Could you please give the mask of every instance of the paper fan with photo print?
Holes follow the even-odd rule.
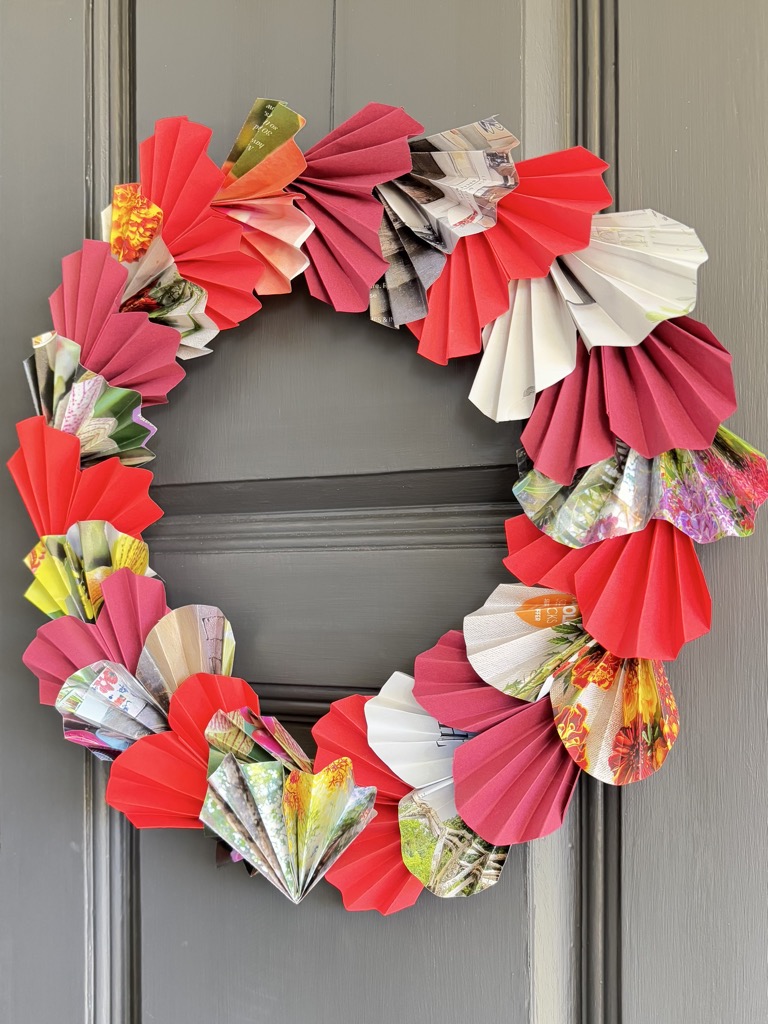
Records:
[[[161,708],[167,710],[173,693],[184,680],[199,673],[228,676],[231,672],[234,658],[235,642],[231,626],[221,610],[213,606],[197,604],[175,609],[163,617],[147,635],[136,669],[136,676]]]
[[[265,266],[256,289],[260,295],[289,293],[293,279],[307,268],[309,262],[301,247],[314,229],[314,224],[295,204],[295,196],[286,193],[285,188],[304,171],[307,162],[293,139],[306,120],[281,101],[261,98],[255,101],[224,165],[225,180],[213,201],[213,205],[243,226],[243,245]]]
[[[708,543],[729,536],[746,537],[754,531],[756,510],[768,499],[768,459],[745,441],[722,426],[717,430],[712,446],[703,450],[672,449],[650,460],[619,443],[613,456],[579,471],[570,486],[564,486],[533,468],[513,486],[514,493],[530,520],[552,538],[573,548],[643,530],[652,519],[665,519],[698,543]]]
[[[355,785],[351,760],[344,758],[337,759],[316,774],[299,771],[288,772],[282,764],[272,761],[249,764],[241,764],[230,753],[208,780],[208,789],[200,815],[202,823],[240,856],[252,872],[261,875],[294,903],[300,902],[362,831],[374,815],[375,789]]]
[[[641,344],[627,348],[598,347],[588,351],[578,344],[576,369],[560,382],[542,392],[520,439],[536,469],[565,485],[570,484],[577,470],[612,456],[618,438],[648,459],[674,448],[702,449],[711,445],[719,425],[737,409],[730,355],[705,325],[685,316],[658,324]]]
[[[631,659],[623,660],[599,647],[587,653],[556,675],[550,692],[556,728],[567,751],[577,765],[603,783],[622,785],[645,779],[661,767],[678,736],[679,714],[662,663],[658,661]]]
[[[16,426],[20,446],[8,462],[8,468],[37,533],[40,537],[65,533],[76,522],[89,519],[108,520],[117,530],[136,536],[161,517],[163,511],[147,495],[153,474],[148,470],[124,467],[116,457],[80,470],[80,443],[78,439],[48,426],[41,415],[21,421]]]
[[[211,354],[212,350],[207,346],[220,333],[217,325],[207,313],[207,293],[204,288],[181,277],[175,266],[171,265],[148,284],[123,301],[120,312],[142,311],[146,313],[151,321],[173,328],[179,335],[177,358],[185,360]]]
[[[140,191],[163,212],[162,237],[182,277],[204,288],[207,294],[207,313],[220,329],[232,328],[261,308],[253,292],[263,272],[263,264],[243,246],[243,226],[210,206],[225,181],[225,175],[208,156],[207,148],[212,133],[209,129],[184,117],[173,117],[156,121],[154,134],[139,145]]]
[[[157,430],[141,413],[141,395],[137,392],[110,386],[104,378],[87,370],[80,364],[80,346],[52,331],[33,339],[33,354],[24,363],[36,411],[44,416],[48,425],[77,437],[81,441],[81,464],[86,465],[115,455],[126,465],[140,465],[153,459],[154,455],[146,446]]]
[[[151,322],[145,312],[118,312],[128,271],[113,259],[108,242],[85,240],[81,249],[62,259],[62,283],[49,299],[54,328],[57,333],[80,346],[80,361],[85,368],[104,377],[110,385],[140,392],[144,404],[166,403],[168,392],[184,378],[184,371],[175,360],[180,335],[173,328]]]
[[[610,204],[611,197],[601,177],[608,165],[585,149],[576,147],[516,164],[520,184],[497,204],[497,224],[486,232],[461,239],[451,255],[445,269],[428,294],[429,312],[426,318],[408,325],[419,340],[419,354],[444,365],[451,358],[480,352],[482,329],[509,310],[509,281],[545,277],[557,256],[582,249],[589,243],[592,214]]]
[[[548,697],[531,704],[510,697],[483,682],[469,663],[462,633],[455,631],[445,634],[434,647],[416,658],[414,695],[431,714],[475,734],[455,752],[453,771],[456,806],[464,821],[489,843],[518,844],[546,835],[561,827],[581,771],[565,751],[556,730]]]
[[[121,754],[112,767],[106,793],[107,804],[122,812],[138,828],[201,828],[199,814],[206,794],[210,752],[204,730],[217,711],[233,711],[247,708],[259,714],[258,697],[243,679],[198,672],[184,680],[171,696],[167,718],[169,731],[139,740]]]
[[[232,753],[239,761],[253,761],[274,760],[281,763],[290,770],[312,771],[312,761],[296,741],[274,716],[260,715],[244,707],[233,711],[216,711],[209,720],[205,730],[205,738],[212,752],[212,764],[218,764],[224,755]]]
[[[77,671],[97,661],[120,662],[134,675],[144,640],[152,628],[168,611],[164,586],[161,580],[146,576],[138,576],[128,568],[118,570],[102,581],[102,606],[96,621],[90,624],[69,614],[46,623],[37,630],[36,638],[28,645],[23,657],[24,664],[38,678],[41,703],[53,705],[64,681]]]
[[[541,532],[522,514],[506,521],[506,532],[509,554],[504,563],[511,573],[527,586],[539,585],[575,595],[585,629],[604,647],[621,657],[674,660],[684,644],[708,632],[711,624],[711,598],[692,540],[666,522],[653,519],[643,531],[575,549],[560,544]]]
[[[387,269],[378,234],[382,218],[382,206],[373,193],[374,187],[407,173],[412,167],[408,138],[421,132],[423,127],[401,108],[370,102],[305,153],[306,169],[288,189],[297,196],[298,205],[314,224],[315,229],[305,242],[310,264],[306,271],[307,286],[313,296],[344,312],[362,312],[368,308],[371,288]]]
[[[424,886],[405,866],[402,859],[398,809],[399,800],[411,790],[375,753],[368,744],[365,704],[372,699],[357,694],[332,702],[329,712],[312,727],[312,734],[317,746],[314,768],[317,772],[341,756],[349,756],[359,785],[376,787],[375,809],[377,815],[359,838],[336,862],[326,875],[326,879],[340,891],[346,909],[356,911],[375,910],[386,916],[414,905]]]
[[[109,576],[124,568],[139,576],[155,576],[148,563],[148,546],[141,540],[115,530],[111,524],[98,520],[89,520],[73,524],[65,535],[50,535],[43,537],[23,560],[35,578],[24,596],[45,614],[52,618],[68,615],[90,622],[95,620],[103,603],[102,585]]]

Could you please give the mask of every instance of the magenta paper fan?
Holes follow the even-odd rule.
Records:
[[[112,258],[109,242],[85,240],[81,249],[62,259],[62,283],[50,297],[49,304],[56,332],[81,346],[80,363],[89,370],[104,377],[110,385],[140,392],[144,405],[167,403],[167,393],[181,381],[186,374],[175,358],[179,343],[179,333],[174,328],[152,322],[145,312],[118,312],[119,305],[127,276],[127,269]]]
[[[554,722],[551,703],[548,697],[533,703],[518,701],[483,683],[468,662],[463,635],[454,630],[444,635],[434,648],[416,657],[414,696],[425,709],[443,723],[478,734],[455,751],[453,771],[457,810],[467,825],[487,841],[497,845],[521,843],[547,835],[561,826],[581,772],[561,741]]]
[[[687,316],[660,323],[642,344],[632,347],[597,346],[588,353],[584,344],[578,344],[576,368],[569,376],[541,392],[520,440],[539,471],[561,483],[570,484],[577,470],[612,456],[617,438],[649,459],[673,448],[698,450],[710,447],[719,425],[737,409],[730,354],[706,326]]]
[[[287,189],[297,195],[297,203],[315,225],[315,230],[304,243],[311,261],[306,273],[309,290],[314,297],[332,305],[339,312],[362,312],[368,308],[371,288],[390,266],[382,254],[378,233],[384,209],[372,192],[374,186],[409,173],[412,164],[408,138],[421,133],[424,128],[401,108],[370,102],[304,154],[307,168]]]
[[[130,569],[122,569],[105,579],[102,584],[103,604],[95,624],[89,624],[73,616],[65,616],[48,622],[38,629],[36,637],[28,646],[23,657],[24,665],[38,677],[41,703],[53,705],[64,682],[74,673],[95,662],[105,660],[122,664],[133,674],[136,669],[140,653],[149,632],[168,611],[164,585],[159,579],[135,575]]]

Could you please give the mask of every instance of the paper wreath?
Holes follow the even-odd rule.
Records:
[[[7,463],[37,538],[25,561],[35,578],[25,594],[50,620],[40,627],[22,659],[38,681],[40,701],[61,713],[64,735],[108,764],[107,801],[140,828],[207,829],[218,837],[217,862],[240,861],[297,904],[324,877],[340,891],[346,910],[392,914],[413,906],[424,888],[449,899],[490,890],[499,879],[509,845],[536,840],[561,827],[582,772],[610,785],[631,785],[659,771],[678,738],[680,715],[663,665],[711,627],[711,601],[694,545],[752,533],[757,509],[768,499],[768,459],[723,424],[737,407],[729,352],[707,327],[690,317],[706,252],[693,229],[652,210],[599,213],[610,205],[602,159],[580,147],[515,162],[517,139],[495,116],[430,134],[402,108],[371,102],[303,154],[296,141],[305,119],[281,99],[256,99],[221,169],[207,156],[211,130],[184,117],[163,118],[139,148],[139,181],[117,184],[102,218],[102,234],[62,260],[61,284],[50,297],[51,327],[35,336],[24,366],[36,415],[17,424],[19,448]],[[202,603],[169,610],[164,585],[152,572],[143,533],[163,512],[149,497],[152,426],[143,409],[163,402],[184,377],[181,361],[212,353],[211,341],[261,309],[260,297],[286,293],[302,273],[314,298],[418,337],[418,353],[435,363],[482,353],[469,400],[493,420],[526,419],[515,492],[524,514],[506,521],[507,568],[521,583],[502,583],[478,609],[416,658],[413,677],[396,671],[373,698],[354,694],[336,702],[312,730],[318,749],[314,763],[233,669],[234,637],[223,611]]]

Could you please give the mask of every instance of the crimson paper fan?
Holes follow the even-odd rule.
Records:
[[[718,427],[737,409],[730,354],[706,326],[687,316],[661,322],[641,344],[633,347],[595,347],[589,353],[583,344],[578,345],[576,369],[560,382],[542,391],[520,439],[537,470],[565,485],[570,484],[577,470],[611,456],[618,438],[649,459],[673,448],[702,449],[710,447]]]
[[[692,540],[663,520],[652,520],[644,530],[575,550],[544,535],[524,514],[506,521],[506,532],[509,554],[503,561],[512,574],[528,586],[540,585],[575,595],[585,628],[600,644],[621,658],[674,660],[684,644],[708,632],[711,624],[711,598]]]
[[[263,265],[242,242],[243,226],[210,207],[226,177],[206,153],[212,130],[182,117],[174,117],[156,121],[154,134],[139,145],[141,192],[163,210],[162,237],[175,262],[180,275],[205,289],[208,297],[206,311],[221,330],[234,327],[262,307],[253,293],[263,271]]]
[[[49,304],[56,333],[80,345],[80,362],[87,369],[104,377],[110,385],[140,392],[144,405],[159,404],[167,401],[167,393],[181,381],[186,374],[175,358],[179,343],[179,333],[173,328],[152,322],[146,312],[119,312],[119,304],[127,277],[127,269],[112,258],[109,242],[85,240],[81,249],[62,259],[62,284],[50,295]]]
[[[353,695],[333,703],[328,713],[313,726],[312,733],[318,748],[314,768],[316,773],[340,756],[348,756],[352,761],[356,778],[361,786],[376,786],[376,818],[331,868],[325,878],[341,891],[346,910],[376,910],[387,916],[414,904],[424,886],[405,866],[402,858],[398,808],[399,800],[410,792],[410,788],[396,776],[368,745],[364,706],[369,699],[361,695]]]
[[[465,822],[488,842],[501,845],[525,842],[549,834],[562,824],[580,772],[560,741],[553,718],[549,697],[530,704],[508,696],[483,683],[469,664],[461,632],[453,631],[444,635],[432,649],[416,657],[414,695],[421,705],[442,722],[479,734],[458,748],[453,761],[457,809]]]
[[[460,239],[439,279],[428,292],[429,313],[425,319],[407,325],[419,340],[419,354],[442,365],[450,359],[480,352],[482,328],[505,313],[509,306],[509,281],[545,277],[556,256],[582,249],[589,244],[592,214],[609,205],[612,199],[601,177],[608,165],[581,146],[516,163],[520,185],[497,204],[497,224],[486,232]]]
[[[315,225],[315,230],[304,242],[311,261],[306,273],[309,290],[314,297],[330,304],[339,312],[362,312],[368,308],[371,288],[387,269],[388,263],[382,255],[379,232],[383,211],[381,204],[371,193],[375,186],[406,174],[412,168],[408,137],[423,132],[423,127],[400,108],[377,103],[369,103],[305,153],[307,168],[288,189],[297,195],[297,203]]]
[[[149,498],[148,492],[153,473],[144,469],[124,466],[116,456],[84,470],[80,470],[80,440],[46,425],[44,416],[25,419],[16,425],[20,446],[8,462],[8,468],[39,537],[65,534],[74,523],[91,519],[108,521],[118,531],[135,537],[162,516],[161,508]]]
[[[190,677],[180,685],[171,697],[168,719],[172,731],[142,738],[122,753],[113,764],[106,793],[107,803],[124,814],[138,828],[202,828],[199,815],[207,791],[208,745],[203,734],[208,722],[216,710],[233,711],[246,706],[259,713],[258,697],[242,679],[200,673]]]

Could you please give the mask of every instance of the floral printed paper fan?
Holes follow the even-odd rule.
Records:
[[[520,439],[537,470],[567,486],[578,469],[612,456],[618,438],[648,459],[674,448],[702,449],[711,445],[719,425],[737,409],[730,355],[706,326],[686,316],[660,323],[640,345],[626,348],[597,347],[588,352],[582,344],[577,346],[576,369],[557,384],[547,388],[540,395]]]
[[[148,470],[124,467],[116,457],[84,470],[80,470],[80,443],[78,439],[46,425],[43,416],[23,420],[16,425],[20,446],[8,462],[8,468],[38,535],[64,534],[78,520],[99,519],[110,521],[114,527],[122,532],[138,535],[162,515],[162,509],[147,496],[152,474]]]
[[[212,716],[219,710],[230,711],[246,707],[259,714],[258,698],[243,679],[198,672],[182,682],[170,698],[168,721],[170,731],[140,739],[121,754],[112,767],[106,793],[107,802],[122,813],[138,828],[201,828],[199,814],[206,794],[210,752],[205,736],[205,730]]]
[[[419,353],[432,361],[444,364],[450,359],[480,352],[482,329],[509,309],[509,281],[545,277],[556,256],[584,248],[588,244],[593,214],[611,203],[611,197],[601,177],[608,165],[580,146],[516,164],[519,185],[498,204],[496,226],[483,233],[460,240],[440,277],[428,294],[429,314],[422,320],[408,325],[419,340]]]
[[[175,359],[180,337],[172,328],[150,321],[145,312],[117,312],[128,272],[112,258],[109,243],[85,240],[81,250],[62,259],[62,283],[49,300],[55,332],[81,346],[80,360],[87,369],[104,377],[112,386],[123,387],[140,392],[144,404],[166,403],[168,392],[184,378],[184,372]]]
[[[489,843],[516,844],[544,836],[561,827],[581,771],[567,754],[555,728],[549,698],[530,704],[508,696],[482,682],[468,661],[462,633],[454,631],[443,636],[435,647],[416,658],[414,696],[432,713],[460,728],[477,733],[457,750],[453,768],[457,809],[469,826]]]
[[[643,531],[575,549],[560,544],[543,533],[522,514],[506,521],[506,532],[509,554],[503,564],[527,586],[540,585],[575,595],[585,628],[601,645],[621,657],[674,660],[684,644],[708,632],[711,624],[711,600],[692,540],[665,521],[652,520]]]
[[[220,333],[216,323],[206,312],[207,296],[205,289],[181,277],[173,264],[155,278],[146,286],[123,301],[120,308],[121,312],[141,311],[146,313],[151,321],[173,328],[179,335],[177,358],[184,360],[211,354],[212,350],[206,346]]]
[[[306,270],[309,262],[301,247],[314,229],[314,224],[295,204],[295,197],[286,193],[284,189],[306,169],[306,160],[293,139],[306,120],[281,101],[270,99],[256,99],[223,167],[226,178],[212,204],[243,226],[243,244],[265,266],[256,288],[260,295],[290,293],[292,279]]]
[[[318,745],[314,768],[317,772],[344,754],[351,758],[357,780],[362,785],[376,787],[375,811],[376,816],[356,842],[340,857],[326,875],[327,881],[339,889],[346,909],[356,911],[375,910],[385,916],[414,905],[424,886],[405,866],[402,859],[398,809],[399,800],[409,792],[409,788],[374,752],[368,744],[365,705],[371,699],[360,695],[353,695],[332,703],[330,710],[312,727],[312,735]]]
[[[36,411],[44,416],[48,425],[79,438],[81,447],[81,462],[85,465],[115,455],[126,465],[139,465],[153,459],[154,455],[146,446],[157,429],[141,415],[141,395],[137,392],[110,386],[104,378],[85,369],[80,363],[80,346],[52,332],[33,339],[33,355],[24,362]]]
[[[361,312],[368,308],[370,289],[388,268],[382,253],[378,234],[382,216],[382,206],[372,194],[373,187],[407,173],[412,165],[407,139],[424,129],[401,108],[370,102],[305,153],[307,168],[288,189],[297,196],[297,203],[314,224],[315,230],[304,243],[311,262],[305,273],[309,289],[314,297],[330,304],[338,311]]]
[[[254,873],[259,873],[295,904],[300,902],[362,831],[373,816],[375,789],[355,786],[351,762],[346,758],[337,759],[316,775],[298,771],[289,772],[278,762],[242,764],[228,754],[208,781],[208,790],[200,816],[203,823],[241,856]]]
[[[130,569],[120,569],[102,581],[102,608],[95,623],[87,623],[74,616],[66,615],[45,624],[38,629],[36,637],[28,646],[23,657],[24,664],[38,678],[41,704],[54,704],[63,682],[77,671],[98,661],[120,662],[134,675],[144,640],[152,628],[168,611],[163,582],[156,578],[135,575]]]
[[[260,715],[244,707],[231,711],[219,710],[212,714],[205,729],[205,739],[212,751],[211,764],[217,766],[226,754],[232,754],[240,761],[251,762],[269,760],[276,760],[290,770],[312,771],[312,762],[297,742],[279,722],[275,717]]]
[[[652,518],[667,520],[698,543],[708,543],[729,536],[743,537],[753,533],[755,513],[768,497],[768,459],[745,441],[721,425],[710,448],[698,451],[674,449],[649,460],[619,444],[613,456],[578,472],[572,484],[564,487],[535,469],[525,474],[512,489],[526,514],[544,532],[562,544],[577,547],[644,529]]]
[[[97,519],[75,523],[64,535],[50,535],[42,538],[24,560],[35,578],[24,596],[51,619],[67,614],[92,623],[95,619],[103,603],[102,584],[111,574],[126,568],[136,575],[154,575],[148,564],[148,547],[143,541],[118,531],[109,523]]]

